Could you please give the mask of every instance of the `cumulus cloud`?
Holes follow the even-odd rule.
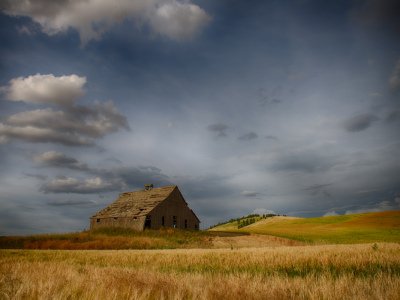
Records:
[[[226,131],[228,128],[229,127],[225,124],[221,123],[216,123],[214,124],[210,124],[207,128],[208,130],[216,133],[218,137],[226,137],[227,135]]]
[[[26,16],[32,18],[35,22],[39,23],[42,29],[46,34],[51,35],[66,31],[70,28],[74,28],[79,32],[82,43],[85,44],[91,40],[96,40],[100,39],[103,33],[109,30],[116,24],[120,23],[126,19],[132,20],[138,25],[146,24],[154,32],[172,39],[179,40],[191,38],[204,28],[206,24],[210,21],[210,16],[200,7],[187,1],[167,0],[121,0],[117,2],[105,0],[84,0],[68,1],[64,0],[50,1],[43,0],[13,1],[9,0],[2,3],[2,9],[8,14],[12,16]]]
[[[362,131],[368,128],[372,125],[372,123],[378,120],[378,119],[375,115],[367,113],[363,114],[360,114],[352,117],[346,120],[345,120],[344,124],[343,124],[346,131],[351,132],[357,132]]]
[[[397,62],[392,74],[390,78],[389,79],[389,85],[391,89],[391,90],[395,92],[400,90],[400,58]]]
[[[5,89],[7,100],[20,101],[42,104],[73,105],[76,100],[84,94],[83,87],[86,82],[86,77],[81,77],[74,74],[66,76],[61,76],[57,77],[52,74],[45,75],[38,74],[25,77],[19,77],[11,80]]]
[[[251,132],[244,134],[238,137],[238,139],[244,141],[248,141],[253,140],[258,138],[258,135],[254,132]]]
[[[155,32],[173,39],[180,40],[190,38],[196,34],[209,22],[210,18],[205,11],[196,5],[188,3],[181,3],[177,1],[172,1],[159,6],[156,10],[154,16],[150,17],[149,20],[152,27]]]
[[[57,104],[60,109],[44,108],[17,113],[6,118],[4,123],[0,123],[0,142],[4,143],[14,139],[37,143],[57,143],[70,146],[76,146],[93,145],[96,139],[101,138],[110,133],[115,132],[122,128],[129,130],[129,126],[127,120],[117,109],[112,102],[101,103],[97,102],[89,106],[75,105],[77,98],[83,95],[82,87],[86,81],[85,77],[79,77],[75,75],[56,77],[52,75],[38,75],[15,79],[11,80],[9,86],[5,87],[7,99],[12,101],[17,100],[28,102],[44,104]]]

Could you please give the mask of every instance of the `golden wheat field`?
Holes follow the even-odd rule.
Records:
[[[0,250],[0,299],[400,299],[400,245],[396,243],[381,243],[377,244],[263,247],[259,248],[219,249],[136,250]]]

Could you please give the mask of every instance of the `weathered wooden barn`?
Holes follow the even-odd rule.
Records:
[[[119,195],[118,199],[105,208],[101,210],[90,218],[90,228],[93,229],[104,227],[120,227],[131,228],[142,232],[145,228],[153,229],[158,229],[163,227],[167,227],[198,230],[200,221],[194,212],[189,207],[177,186],[167,186],[154,189],[152,185],[145,185],[145,189],[141,190],[123,193]]]

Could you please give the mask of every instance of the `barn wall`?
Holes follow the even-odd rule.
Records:
[[[151,211],[148,215],[152,216],[151,217],[151,229],[158,229],[162,227],[162,217],[164,216],[165,224],[164,222],[164,227],[173,227],[173,216],[177,216],[177,228],[185,229],[185,218],[187,221],[187,229],[199,229],[199,223],[197,219],[186,203],[178,189],[176,187],[168,197],[168,198],[161,203]]]
[[[144,215],[143,217],[137,217],[137,219],[135,219],[131,217],[127,218],[128,217],[108,218],[91,218],[90,221],[90,230],[94,229],[106,227],[117,227],[130,228],[138,231],[142,231],[144,226],[145,219]]]

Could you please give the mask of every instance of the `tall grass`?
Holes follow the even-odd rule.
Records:
[[[364,244],[355,245],[306,246],[234,250],[226,249],[213,250],[209,249],[92,251],[78,251],[0,250],[0,298],[9,299],[182,299],[398,299],[400,282],[400,244]]]
[[[140,232],[124,228],[103,228],[98,230],[72,233],[58,234],[47,234],[27,236],[5,237],[0,237],[0,249],[39,249],[80,250],[125,249],[164,249],[187,248],[206,248],[211,246],[210,238],[219,235],[201,231],[194,231],[174,229],[148,230]]]

